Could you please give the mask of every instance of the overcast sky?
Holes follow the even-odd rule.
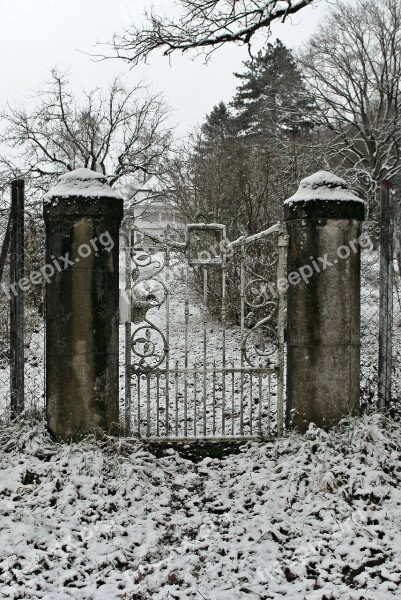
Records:
[[[81,52],[97,52],[95,45],[96,41],[106,42],[111,39],[114,32],[120,32],[132,22],[141,23],[144,7],[152,5],[149,0],[1,0],[0,37],[1,74],[0,93],[0,107],[7,102],[23,104],[48,76],[50,68],[57,66],[62,70],[70,70],[73,87],[77,93],[83,88],[106,87],[114,75],[123,74],[128,83],[134,83],[142,79],[148,82],[155,92],[162,92],[173,111],[172,124],[178,124],[178,134],[183,137],[194,125],[203,121],[205,115],[221,100],[229,101],[234,93],[237,82],[232,72],[242,70],[242,62],[248,59],[247,48],[228,45],[215,53],[207,66],[201,57],[175,55],[171,62],[159,55],[154,56],[148,65],[142,65],[130,70],[127,64],[118,60],[95,62]],[[327,5],[327,0],[321,0],[301,11],[285,24],[275,24],[272,37],[280,37],[286,45],[295,48],[312,34]],[[175,9],[173,0],[157,0],[153,3],[158,12],[173,14]],[[258,44],[263,42],[259,37]]]

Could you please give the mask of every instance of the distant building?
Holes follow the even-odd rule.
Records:
[[[156,176],[152,176],[140,187],[136,190],[127,202],[127,212],[133,216],[136,229],[134,232],[134,245],[152,249],[157,246],[157,242],[165,237],[167,230],[169,238],[178,241],[183,239],[185,226],[183,216],[170,195],[161,189],[160,184]]]

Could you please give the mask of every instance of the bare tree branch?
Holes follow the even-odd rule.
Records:
[[[203,49],[209,54],[214,50],[229,42],[249,45],[255,33],[263,29],[268,31],[272,22],[281,20],[283,22],[289,17],[316,0],[179,0],[182,15],[174,21],[165,16],[159,16],[153,10],[145,14],[146,22],[137,28],[134,24],[121,35],[114,35],[112,44],[117,56],[133,64],[146,60],[151,52],[158,49],[162,50],[164,55],[168,56],[175,51],[184,52],[195,49]]]

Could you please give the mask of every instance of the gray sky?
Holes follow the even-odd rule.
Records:
[[[172,123],[178,125],[177,133],[182,137],[196,124],[203,121],[204,116],[221,100],[229,101],[234,93],[237,82],[232,72],[242,70],[242,61],[249,59],[246,47],[228,45],[215,53],[207,66],[201,57],[175,55],[171,62],[159,55],[155,55],[148,65],[142,65],[130,70],[128,65],[118,60],[95,62],[78,50],[89,52],[97,51],[94,45],[97,41],[108,42],[114,32],[120,32],[132,22],[140,23],[144,8],[151,5],[150,0],[1,0],[0,39],[1,73],[0,96],[0,107],[7,102],[23,104],[48,76],[50,67],[58,66],[62,70],[70,70],[73,87],[77,93],[83,88],[106,87],[114,75],[122,74],[128,83],[134,83],[142,79],[150,84],[154,92],[162,92],[173,110]],[[326,0],[321,0],[301,11],[285,24],[275,24],[272,37],[279,36],[286,45],[295,48],[312,34],[327,5]],[[157,11],[171,14],[175,11],[174,4],[171,0],[156,0],[154,4]],[[257,45],[263,44],[263,37],[258,37]]]

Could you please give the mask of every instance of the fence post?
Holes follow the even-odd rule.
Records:
[[[393,226],[390,195],[390,185],[389,181],[384,180],[380,182],[380,292],[379,315],[379,349],[378,366],[379,370],[378,381],[378,392],[379,406],[382,408],[389,406],[391,398],[392,350],[393,295]]]
[[[10,281],[13,291],[10,302],[10,355],[11,411],[12,416],[16,416],[22,413],[24,409],[24,325],[25,321],[24,310],[24,293],[23,286],[16,285],[24,280],[24,180],[13,180],[11,186],[11,198],[12,202],[11,213],[10,267]]]
[[[346,415],[358,412],[360,389],[360,244],[361,222],[364,218],[364,203],[347,189],[345,181],[323,170],[301,181],[298,192],[285,202],[284,212],[290,237],[287,267],[287,350],[287,424],[305,432],[311,422],[320,427],[331,427]]]
[[[43,270],[46,287],[46,406],[48,429],[59,439],[66,440],[77,438],[87,433],[101,430],[113,434],[119,431],[119,231],[123,213],[123,201],[119,194],[112,190],[103,175],[86,169],[78,169],[60,177],[59,183],[44,196],[44,214],[46,229],[46,265]]]

